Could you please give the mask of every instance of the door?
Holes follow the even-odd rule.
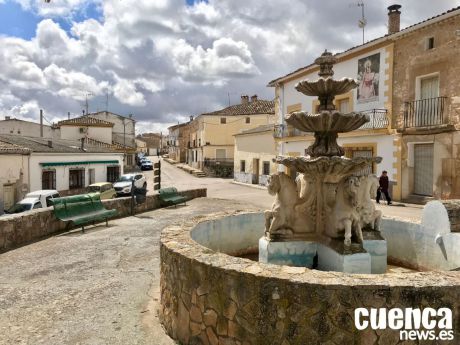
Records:
[[[253,169],[252,180],[252,184],[259,184],[259,159],[253,159]]]
[[[414,194],[424,195],[428,196],[432,196],[433,192],[433,144],[415,144],[414,147]]]
[[[14,185],[4,185],[3,187],[3,191],[4,209],[6,210],[13,206],[15,202],[15,192]]]
[[[95,170],[96,169],[92,168],[88,170],[89,176],[89,185],[90,185],[96,182],[95,179]]]
[[[416,126],[425,126],[432,125],[434,120],[437,113],[437,106],[438,104],[436,98],[439,97],[439,80],[438,76],[434,76],[421,79],[420,84],[420,100],[417,101],[416,108]]]

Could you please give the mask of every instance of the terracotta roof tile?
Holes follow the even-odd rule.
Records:
[[[244,115],[267,114],[274,114],[275,110],[275,102],[266,100],[259,100],[241,104],[233,105],[217,111],[206,113],[200,115],[216,115],[227,116]]]
[[[113,127],[114,125],[113,123],[88,116],[82,116],[80,117],[74,118],[67,120],[59,121],[57,125],[59,126],[64,125],[88,126],[105,127]]]
[[[0,154],[26,154],[30,153],[30,150],[28,149],[15,144],[12,144],[8,142],[2,141],[0,141]]]

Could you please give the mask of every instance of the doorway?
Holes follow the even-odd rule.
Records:
[[[424,195],[425,196],[432,196],[433,192],[433,144],[415,144],[414,147],[414,194]]]
[[[4,185],[3,188],[3,194],[4,206],[3,206],[5,210],[9,209],[11,207],[15,204],[15,190],[14,185]]]
[[[253,169],[252,180],[252,184],[259,184],[259,166],[260,162],[259,159],[253,159]]]

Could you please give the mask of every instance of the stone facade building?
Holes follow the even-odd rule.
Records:
[[[460,7],[403,30],[394,36],[394,74],[393,91],[394,127],[398,131],[397,139],[400,143],[400,151],[395,162],[402,188],[400,198],[413,202],[424,201],[432,197],[439,199],[460,197],[460,111]]]

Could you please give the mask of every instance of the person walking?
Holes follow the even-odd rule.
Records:
[[[384,170],[379,178],[379,187],[377,191],[376,202],[380,204],[381,193],[383,193],[384,194],[387,201],[388,205],[392,205],[391,198],[388,191],[389,185],[389,179],[387,175],[387,171]]]

